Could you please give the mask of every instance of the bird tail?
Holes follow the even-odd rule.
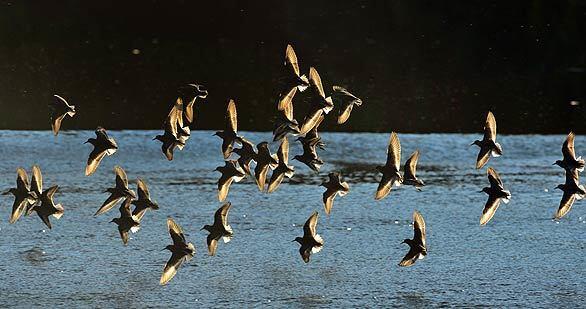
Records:
[[[57,210],[57,212],[51,215],[55,218],[58,219],[59,219],[63,216],[64,212],[64,209],[62,205],[61,204],[57,204],[55,207]]]
[[[306,75],[302,75],[301,74],[300,79],[306,84],[297,86],[298,90],[301,92],[302,92],[308,88],[309,82],[309,81]]]

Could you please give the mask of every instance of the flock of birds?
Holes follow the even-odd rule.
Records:
[[[225,129],[214,133],[222,140],[221,151],[226,164],[215,169],[222,174],[218,181],[218,198],[221,203],[226,199],[232,182],[241,180],[248,176],[253,177],[260,191],[271,193],[278,188],[285,177],[291,178],[295,172],[293,166],[289,165],[289,136],[296,136],[302,147],[303,153],[292,158],[301,162],[318,173],[323,163],[316,151],[325,147],[318,133],[318,128],[326,116],[337,106],[337,123],[342,124],[347,121],[354,107],[362,105],[362,100],[341,87],[335,85],[331,96],[326,97],[319,74],[315,68],[309,67],[309,78],[301,74],[298,61],[292,45],[286,47],[284,71],[281,81],[282,87],[277,105],[273,141],[281,141],[276,154],[271,154],[268,141],[263,141],[255,145],[238,133],[236,103],[231,99],[227,106]],[[156,210],[160,207],[151,199],[147,183],[141,179],[137,179],[137,192],[130,189],[126,172],[119,166],[115,166],[115,186],[106,190],[110,195],[96,212],[96,216],[104,214],[121,202],[120,217],[111,220],[117,225],[122,241],[126,245],[129,239],[129,233],[136,233],[147,210]],[[3,194],[13,194],[15,198],[9,222],[14,224],[23,214],[27,216],[35,212],[47,226],[51,229],[50,215],[59,220],[64,212],[64,207],[54,203],[53,198],[58,189],[57,184],[43,191],[41,168],[35,165],[32,169],[31,182],[24,168],[17,168],[17,185]],[[168,160],[172,160],[176,148],[182,150],[190,136],[190,126],[194,121],[194,106],[197,99],[205,99],[208,93],[203,85],[190,84],[179,89],[179,95],[164,122],[164,132],[153,139],[162,142],[162,151]],[[401,145],[397,133],[392,132],[388,143],[386,163],[376,168],[382,175],[375,194],[376,201],[385,198],[394,186],[411,185],[418,189],[426,184],[415,175],[420,151],[415,151],[407,160],[401,173]],[[563,159],[554,163],[565,169],[566,176],[565,183],[558,186],[564,193],[554,218],[559,219],[567,214],[576,200],[586,196],[586,190],[579,183],[579,172],[583,171],[585,162],[574,153],[574,134],[570,133],[562,147]],[[183,229],[169,216],[166,223],[173,243],[165,247],[172,254],[164,268],[160,281],[161,285],[167,284],[174,276],[182,263],[191,259],[196,254],[195,246],[186,240]],[[487,170],[489,185],[481,190],[489,195],[480,218],[480,225],[485,225],[491,220],[502,201],[507,203],[512,195],[505,189],[498,172],[489,166]],[[207,242],[209,256],[215,254],[219,239],[228,243],[234,234],[227,217],[232,204],[228,201],[215,212],[213,224],[204,226],[202,230],[208,231]],[[116,141],[108,135],[104,128],[98,127],[95,132],[96,138],[90,138],[85,142],[93,145],[93,149],[89,155],[85,171],[87,177],[96,171],[102,159],[115,153],[118,148]],[[413,212],[414,237],[403,241],[410,249],[400,262],[399,266],[410,266],[427,254],[425,221],[418,211]],[[483,139],[472,142],[480,148],[476,164],[477,169],[483,168],[492,156],[499,157],[503,152],[502,147],[496,141],[496,119],[489,111],[484,128]],[[317,232],[318,212],[314,211],[304,224],[302,237],[297,237],[294,241],[300,244],[299,252],[304,262],[309,262],[311,254],[320,251],[325,243]],[[326,214],[331,214],[335,196],[345,196],[351,190],[340,173],[331,172],[322,184],[326,189],[322,196]],[[56,136],[66,115],[74,117],[75,107],[57,94],[50,105],[52,130]],[[308,94],[305,100],[309,106],[301,124],[294,118],[293,101],[296,94],[307,90]],[[234,153],[239,158],[231,159]],[[255,168],[250,167],[254,160]]]

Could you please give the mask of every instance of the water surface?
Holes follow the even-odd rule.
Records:
[[[484,172],[473,169],[478,148],[468,146],[478,136],[454,134],[400,134],[404,160],[415,148],[421,151],[418,172],[427,185],[422,192],[405,186],[393,190],[387,198],[378,202],[373,199],[379,177],[373,168],[385,162],[388,134],[322,133],[327,149],[320,154],[326,162],[319,176],[295,160],[296,175],[272,194],[261,194],[251,180],[233,184],[227,199],[233,204],[229,219],[236,234],[231,243],[220,243],[215,257],[207,257],[203,224],[211,224],[214,212],[221,205],[216,196],[217,166],[223,165],[219,139],[207,131],[194,132],[185,150],[176,152],[174,161],[168,162],[160,151],[160,144],[151,140],[156,131],[110,131],[121,148],[115,155],[105,158],[95,175],[84,177],[84,167],[91,147],[82,143],[94,133],[90,131],[64,131],[56,139],[47,131],[0,131],[0,189],[14,186],[17,166],[29,169],[39,163],[43,172],[45,188],[57,184],[61,187],[54,200],[64,205],[66,212],[60,221],[52,218],[53,230],[48,230],[36,215],[21,218],[14,226],[7,224],[13,198],[0,195],[0,291],[2,306],[45,307],[97,306],[104,307],[206,306],[349,307],[401,306],[418,307],[441,306],[486,306],[577,307],[583,305],[586,295],[585,247],[586,211],[583,202],[578,201],[568,216],[559,222],[551,220],[561,197],[561,191],[552,189],[564,180],[563,170],[551,164],[561,156],[560,148],[565,136],[500,136],[505,155],[489,162],[501,175],[505,185],[512,193],[511,203],[501,206],[488,226],[480,227],[478,221],[487,196],[479,192],[488,182]],[[97,218],[92,216],[108,195],[102,192],[114,183],[113,165],[122,165],[135,187],[136,177],[144,178],[161,209],[146,214],[140,231],[132,236],[128,246],[123,246],[115,224],[108,222],[119,214],[116,208]],[[162,250],[170,241],[164,220],[171,215],[184,229],[198,251],[194,259],[183,266],[167,287],[158,286],[160,274],[170,252]],[[416,208],[424,215],[428,229],[429,256],[409,269],[396,266],[409,247],[400,241],[412,237],[411,214]],[[325,248],[306,265],[300,258],[297,244],[290,241],[302,234],[302,224],[315,209],[320,212],[318,230],[325,240]],[[342,171],[352,190],[346,197],[336,198],[332,213],[328,218],[323,210],[320,184],[329,171]],[[243,132],[247,138],[257,143],[271,138],[270,133]],[[576,137],[576,152],[586,154],[586,138]],[[299,145],[292,143],[291,156],[301,152]],[[279,145],[272,143],[270,148],[275,152]]]

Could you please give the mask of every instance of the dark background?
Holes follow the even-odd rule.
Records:
[[[229,98],[236,99],[241,130],[270,130],[278,93],[277,81],[288,42],[294,46],[304,73],[311,66],[318,68],[327,91],[335,84],[343,85],[363,99],[364,103],[343,127],[336,125],[332,117],[326,120],[324,131],[476,132],[481,130],[488,109],[495,113],[501,133],[564,133],[570,129],[586,134],[586,1],[245,1],[20,1],[8,2],[1,0],[0,8],[0,129],[50,129],[47,104],[54,93],[62,95],[79,110],[76,118],[64,120],[63,129],[106,127],[110,129],[158,129],[180,85],[190,82],[204,83],[210,91],[209,99],[198,107],[194,129],[213,129],[222,127],[225,107]],[[579,101],[581,105],[571,106],[571,100]]]

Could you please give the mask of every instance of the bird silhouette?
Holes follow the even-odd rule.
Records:
[[[375,200],[380,200],[387,196],[390,192],[393,185],[400,185],[403,180],[401,174],[400,176],[401,147],[398,135],[394,132],[392,132],[387,149],[387,158],[385,166],[376,166],[377,171],[383,174],[375,195]]]
[[[178,269],[184,261],[189,261],[196,254],[196,250],[193,244],[187,242],[182,228],[170,217],[167,220],[168,231],[174,244],[166,245],[165,249],[170,251],[172,253],[163,270],[163,273],[160,279],[160,284],[163,285],[167,284],[176,274]]]
[[[85,171],[85,175],[88,176],[94,173],[98,167],[102,159],[107,155],[109,156],[113,154],[117,151],[118,147],[114,139],[109,137],[105,129],[101,127],[99,127],[95,130],[96,138],[90,138],[84,143],[88,143],[92,144],[94,148],[90,154],[87,163]]]
[[[476,140],[470,145],[476,145],[480,147],[480,150],[477,158],[476,167],[478,169],[482,168],[488,161],[491,155],[496,157],[501,156],[503,152],[500,144],[496,142],[496,121],[493,113],[489,111],[487,116],[486,121],[484,128],[484,135],[482,140]]]
[[[226,244],[232,239],[233,235],[233,231],[231,227],[228,223],[228,214],[231,207],[231,203],[229,202],[223,205],[215,212],[213,225],[206,225],[201,229],[208,231],[207,241],[208,251],[210,256],[214,256],[216,252],[217,248],[217,243],[221,237]]]
[[[413,223],[414,235],[413,239],[404,239],[402,243],[408,244],[410,248],[407,254],[403,258],[399,264],[399,266],[407,267],[411,266],[419,259],[423,259],[427,255],[426,238],[426,226],[424,220],[422,216],[418,211],[414,211],[413,216]]]
[[[51,111],[51,124],[54,135],[57,136],[59,132],[62,122],[65,116],[73,117],[76,113],[75,106],[69,105],[65,99],[60,96],[55,94],[53,100],[49,103],[49,107]]]
[[[115,166],[114,171],[116,176],[115,181],[115,188],[109,188],[103,192],[108,192],[111,194],[107,199],[97,211],[94,215],[96,216],[104,213],[108,211],[118,203],[122,199],[127,197],[131,198],[135,198],[136,196],[134,192],[128,188],[128,181],[127,176],[124,170],[119,166]]]
[[[338,195],[343,196],[350,192],[349,186],[347,182],[342,181],[341,174],[336,172],[331,172],[328,176],[328,181],[321,184],[321,186],[325,186],[326,190],[323,194],[323,199],[325,211],[329,215],[333,206],[334,198]]]
[[[505,190],[503,183],[498,173],[493,168],[489,167],[487,170],[487,175],[490,183],[490,187],[484,187],[481,192],[485,192],[489,195],[488,199],[483,210],[483,213],[480,219],[480,225],[484,225],[491,220],[499,206],[501,201],[508,203],[512,194],[509,191]]]
[[[319,252],[323,248],[324,242],[321,236],[317,233],[316,229],[318,220],[318,212],[315,210],[305,223],[303,229],[303,237],[297,237],[293,240],[300,244],[299,252],[304,262],[307,263],[310,261],[310,254]]]

